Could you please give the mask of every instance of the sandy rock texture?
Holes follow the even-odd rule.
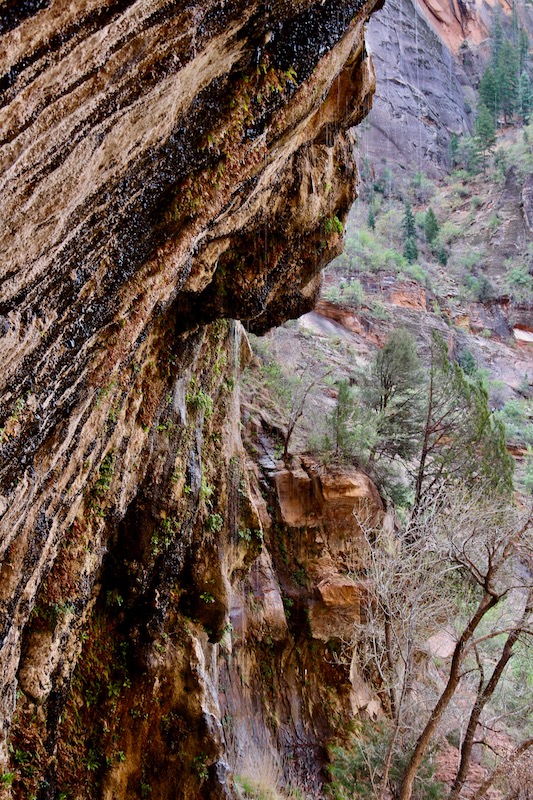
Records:
[[[230,797],[233,791],[218,692],[217,642],[227,634],[234,582],[242,580],[262,551],[260,511],[250,499],[238,427],[239,407],[235,386],[246,347],[237,319],[258,332],[313,307],[322,268],[341,248],[340,226],[355,195],[352,127],[369,112],[375,77],[362,37],[374,0],[308,0],[167,2],[163,0],[31,0],[4,4],[0,12],[0,178],[2,255],[0,293],[0,763],[13,776],[2,789],[14,797]],[[285,630],[274,583],[264,616],[280,638]]]

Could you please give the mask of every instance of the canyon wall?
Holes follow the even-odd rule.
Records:
[[[421,4],[414,0],[389,0],[381,13],[373,18],[369,26],[368,39],[378,78],[378,87],[373,110],[362,136],[362,152],[376,165],[385,165],[396,171],[417,171],[437,175],[447,167],[449,133],[463,134],[468,132],[471,123],[465,107],[464,87],[468,82],[455,53],[438,28],[430,25]]]
[[[476,87],[490,55],[489,36],[495,8],[499,9],[503,20],[510,19],[513,4],[504,0],[389,0],[381,13],[373,16],[369,24],[367,39],[374,60],[377,78],[377,90],[372,112],[361,133],[361,150],[379,170],[387,167],[402,175],[422,171],[433,177],[441,176],[449,166],[448,147],[451,134],[462,135],[471,133],[476,107]],[[533,13],[527,5],[516,0],[520,22],[530,34],[533,30]]]
[[[4,4],[0,15],[2,259],[0,298],[0,645],[1,793],[18,798],[233,797],[233,772],[246,747],[261,753],[266,740],[282,783],[294,778],[318,793],[324,741],[334,727],[316,704],[320,670],[338,669],[316,654],[300,656],[295,644],[305,613],[288,620],[265,541],[271,517],[252,488],[240,437],[237,378],[248,351],[239,320],[256,333],[313,307],[323,267],[342,248],[342,222],[355,195],[356,177],[351,129],[369,112],[374,84],[373,68],[364,46],[363,27],[375,3],[358,0],[169,3],[162,0],[45,0]],[[271,686],[271,701],[249,689],[264,664],[262,682]],[[255,612],[254,623],[243,623],[246,601]],[[313,757],[295,763],[295,744]],[[332,700],[340,715],[353,705]],[[351,696],[349,675],[338,683]],[[326,641],[310,632],[307,641]],[[230,722],[240,708],[240,725]]]

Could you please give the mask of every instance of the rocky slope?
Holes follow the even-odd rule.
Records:
[[[287,783],[296,745],[315,754],[333,725],[319,709],[317,676],[308,684],[305,669],[329,670],[323,658],[299,655],[301,617],[287,623],[268,554],[260,551],[266,525],[251,492],[240,440],[235,380],[247,350],[237,318],[257,332],[312,307],[320,281],[319,270],[342,246],[338,228],[354,198],[356,179],[350,130],[369,110],[375,77],[363,42],[363,26],[374,4],[360,0],[168,3],[161,0],[4,3],[0,18],[2,37],[1,177],[3,258],[0,297],[1,416],[0,509],[1,551],[0,693],[2,792],[13,797],[232,797],[232,771],[250,737],[258,754],[267,738],[283,784]],[[320,782],[314,757],[297,769],[297,778],[315,792]],[[270,662],[262,684],[271,686],[272,702],[252,691],[259,671]],[[248,702],[254,711],[252,727],[230,721]],[[231,624],[240,638],[242,661],[232,657]],[[275,658],[262,659],[260,641]]]

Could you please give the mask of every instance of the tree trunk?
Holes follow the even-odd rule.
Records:
[[[481,800],[486,794],[493,784],[496,779],[503,775],[506,770],[514,764],[523,753],[533,746],[533,738],[529,738],[520,744],[512,754],[500,764],[474,794],[471,800]]]
[[[533,591],[530,590],[524,611],[515,628],[509,633],[499,659],[487,684],[483,690],[478,692],[470,717],[461,749],[460,765],[449,795],[447,800],[457,800],[461,790],[466,780],[470,763],[473,744],[476,731],[482,711],[493,694],[505,668],[512,655],[512,650],[522,630],[531,611],[531,606],[533,602]]]
[[[427,723],[419,737],[406,767],[400,788],[398,800],[411,800],[414,782],[423,759],[440,720],[449,703],[454,695],[461,677],[461,669],[465,648],[472,637],[477,627],[487,612],[496,605],[500,598],[485,592],[476,610],[462,634],[454,649],[447,683],[434,708]]]

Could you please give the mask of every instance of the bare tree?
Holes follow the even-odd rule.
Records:
[[[284,438],[284,448],[282,457],[285,461],[288,456],[288,450],[290,441],[295,428],[298,422],[304,414],[305,407],[308,396],[313,388],[321,383],[327,376],[331,374],[332,368],[320,375],[306,382],[300,381],[298,388],[300,391],[294,391],[288,415],[287,429]]]
[[[466,491],[436,497],[411,520],[400,534],[367,530],[366,576],[370,587],[370,598],[364,619],[358,629],[355,656],[367,672],[372,664],[374,680],[392,724],[388,748],[382,765],[380,786],[376,796],[383,800],[389,787],[391,765],[399,741],[404,752],[409,736],[414,729],[414,708],[417,702],[416,672],[417,654],[424,650],[424,643],[454,616],[455,628],[448,624],[455,641],[444,679],[417,735],[403,772],[398,793],[399,800],[410,800],[423,761],[437,737],[444,714],[452,702],[461,683],[478,674],[455,780],[449,798],[458,798],[468,773],[476,732],[519,640],[530,635],[533,622],[533,583],[530,572],[520,564],[533,553],[531,537],[532,517],[509,505],[485,499],[480,491],[476,496]],[[469,589],[471,600],[462,616],[458,614],[457,598],[462,586]],[[483,651],[488,642],[498,649],[495,661]],[[505,607],[507,612],[494,624],[491,611]],[[416,708],[416,716],[420,718],[421,708]]]

